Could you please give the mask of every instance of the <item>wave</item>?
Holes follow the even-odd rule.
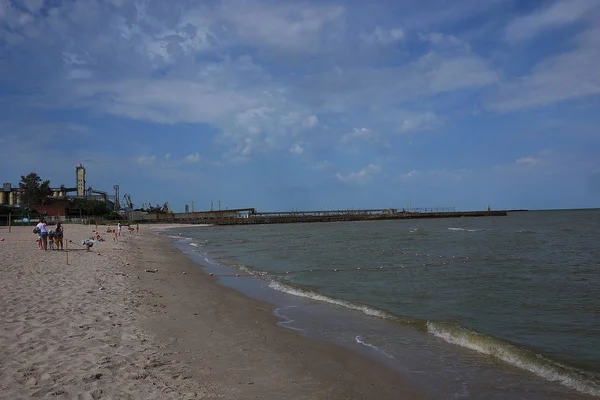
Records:
[[[180,234],[178,235],[166,235],[166,237],[173,239],[177,239],[181,241],[190,241],[193,239],[190,237],[185,237]]]
[[[558,383],[583,393],[595,396],[600,396],[599,375],[577,369],[546,358],[542,355],[520,347],[468,329],[461,326],[428,321],[426,330],[433,335],[449,343],[497,358],[511,365],[531,372],[549,381]]]
[[[297,305],[292,305],[290,306],[283,307],[281,308],[277,308],[273,311],[274,315],[283,320],[277,323],[277,326],[285,327],[285,328],[297,331],[303,332],[303,330],[302,329],[291,326],[289,325],[296,321],[280,313],[281,310],[289,309],[290,308],[297,307]]]
[[[551,382],[556,382],[579,392],[600,397],[600,379],[600,375],[580,370],[549,359],[532,351],[472,330],[456,325],[397,316],[374,308],[330,297],[310,291],[292,287],[276,281],[270,281],[269,288],[297,296],[331,304],[362,312],[367,315],[381,318],[408,325],[427,332],[449,343],[490,356],[516,367],[533,373]],[[380,349],[363,341],[358,335],[355,340],[359,343],[391,357]]]
[[[485,231],[485,229],[474,229],[460,228],[456,228],[450,227],[452,228],[448,228],[448,230],[455,231],[459,231],[474,232]]]
[[[538,233],[536,231],[526,230],[521,230],[517,231],[517,233],[526,234],[534,234]]]
[[[365,342],[361,336],[357,336],[356,335],[355,340],[357,343],[370,348],[378,352],[391,359],[395,359],[393,356],[376,346],[369,343]]]
[[[194,247],[198,247],[198,244],[196,243],[189,243],[189,245]]]
[[[425,321],[421,321],[416,319],[403,318],[381,310],[344,300],[334,298],[307,290],[290,286],[275,280],[270,280],[269,284],[269,288],[292,295],[339,306],[364,313],[365,315],[377,317],[384,319],[392,320],[416,327],[425,330]]]
[[[240,264],[234,264],[233,267],[251,275],[267,280],[269,288],[292,295],[338,306],[361,312],[366,315],[384,319],[410,326],[439,338],[451,344],[493,357],[515,367],[528,371],[551,382],[555,382],[580,392],[594,396],[600,396],[600,374],[586,371],[549,359],[543,355],[530,350],[454,324],[398,316],[378,309],[344,300],[331,297],[302,288],[288,285],[278,280],[269,278],[268,273],[255,270]],[[279,312],[289,307],[275,309],[274,314],[284,320],[277,324],[288,329],[302,330],[291,326],[294,321]],[[395,358],[376,346],[364,341],[361,336],[356,336],[355,341],[359,344],[370,348],[390,358]],[[206,263],[216,264],[211,260],[205,258]]]

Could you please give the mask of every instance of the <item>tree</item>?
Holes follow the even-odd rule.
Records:
[[[22,191],[21,200],[22,204],[30,209],[35,205],[43,205],[46,198],[52,194],[52,190],[50,188],[50,180],[43,181],[37,174],[32,172],[25,176],[21,176],[21,181],[18,185]]]
[[[91,199],[77,198],[70,201],[72,207],[81,209],[82,214],[86,215],[90,215],[101,216],[108,214],[110,211],[104,202],[99,200]]]

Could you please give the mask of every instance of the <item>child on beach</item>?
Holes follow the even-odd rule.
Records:
[[[48,233],[48,243],[50,251],[55,249],[54,247],[55,241],[54,243],[55,236],[55,232],[52,230],[51,229]]]
[[[113,237],[113,241],[119,241],[118,238],[117,230],[116,229],[112,229],[114,230],[112,231],[114,235]]]
[[[61,222],[58,222],[55,230],[54,235],[56,247],[59,250],[63,250],[63,228]]]
[[[93,240],[88,239],[81,242],[82,245],[86,246],[86,250],[89,252],[91,247],[92,247],[94,243]]]
[[[120,221],[117,226],[118,234],[118,236],[121,236],[121,231],[122,227]]]

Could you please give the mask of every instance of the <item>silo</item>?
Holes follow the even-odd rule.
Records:
[[[85,175],[86,171],[84,166],[80,163],[76,168],[77,191],[77,196],[80,197],[84,197],[85,195],[85,190],[86,186]]]

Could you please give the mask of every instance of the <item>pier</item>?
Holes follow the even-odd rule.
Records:
[[[258,212],[253,208],[239,209],[212,211],[205,211],[182,213],[151,213],[143,216],[140,222],[151,222],[226,225],[242,225],[267,224],[326,222],[391,220],[474,217],[493,217],[506,216],[508,211],[502,210],[494,211],[490,210],[480,211],[456,211],[452,209],[436,209],[432,208],[404,210],[390,209],[337,210],[293,211],[285,212]]]

